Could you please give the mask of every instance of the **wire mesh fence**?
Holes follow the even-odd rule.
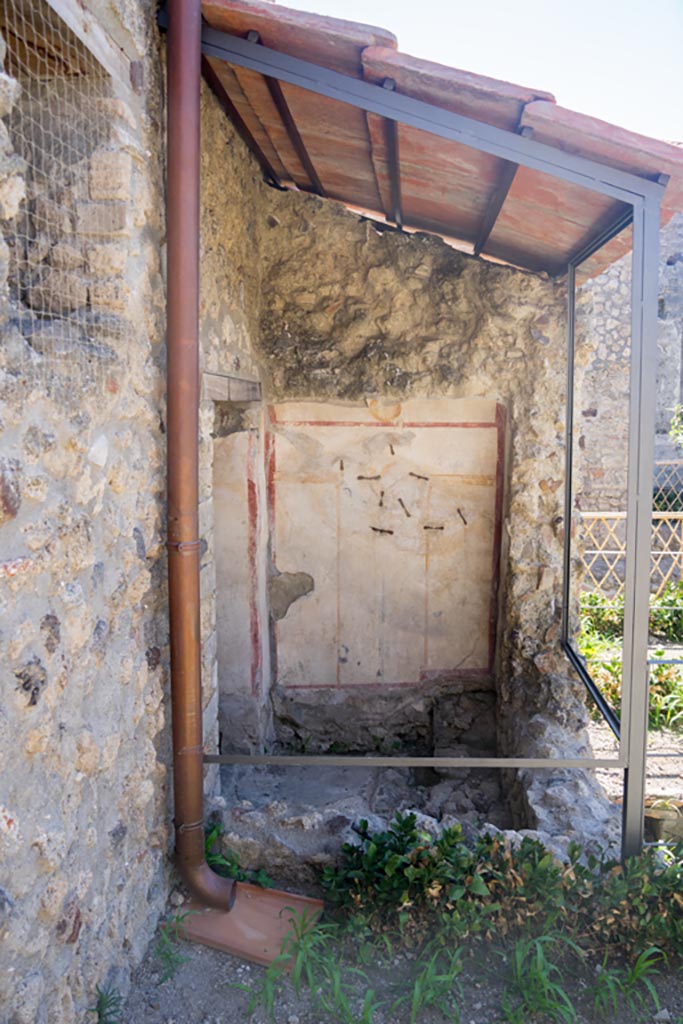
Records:
[[[584,575],[582,588],[584,592],[599,594],[610,600],[623,596],[626,566],[626,514],[613,512],[584,512],[582,516],[584,541],[583,556]],[[662,597],[672,584],[679,583],[683,574],[683,512],[653,512],[653,521],[650,585],[651,596]]]
[[[6,47],[5,70],[15,84],[5,83],[13,98],[5,121],[14,164],[18,204],[3,233],[9,252],[8,293],[5,297],[3,357],[10,372],[25,374],[47,393],[57,395],[100,382],[117,357],[118,343],[126,327],[107,282],[117,271],[109,243],[125,229],[123,204],[110,201],[107,194],[106,154],[112,126],[106,103],[111,94],[109,77],[44,0],[0,0],[0,31]]]
[[[653,509],[658,512],[683,512],[683,460],[658,461],[655,467],[653,498]]]
[[[651,598],[662,599],[683,580],[683,460],[665,460],[656,462],[654,475],[650,586]],[[611,511],[586,511],[581,513],[582,523],[582,557],[583,565],[582,590],[584,594],[594,594],[609,600],[621,598],[624,592],[626,565],[626,513]]]

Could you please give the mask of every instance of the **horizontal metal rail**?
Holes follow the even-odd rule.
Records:
[[[299,755],[224,755],[204,754],[204,764],[244,765],[248,764],[298,767],[318,765],[341,767],[395,767],[474,768],[528,769],[591,768],[599,767],[621,769],[627,766],[622,758],[546,758],[504,757],[480,757],[396,756],[335,755],[321,754]]]
[[[627,512],[595,511],[581,511],[581,520],[627,520]],[[683,519],[683,512],[653,511],[652,516],[653,522],[671,520],[679,520]]]

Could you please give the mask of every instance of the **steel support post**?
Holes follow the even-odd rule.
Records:
[[[625,758],[622,840],[622,858],[638,855],[642,847],[644,838],[644,810],[648,722],[649,686],[647,658],[654,446],[657,360],[657,313],[660,203],[651,197],[634,204],[632,271],[632,310],[626,560],[621,737],[622,748],[620,752]]]
[[[569,644],[569,617],[571,570],[572,525],[573,511],[573,443],[574,421],[575,359],[576,282],[576,267],[570,263],[567,275],[567,365],[566,382],[565,471],[564,535],[563,554],[563,602],[561,624],[561,642],[563,646]]]

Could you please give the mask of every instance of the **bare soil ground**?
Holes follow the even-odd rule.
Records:
[[[160,984],[162,964],[151,948],[135,976],[133,987],[122,1018],[132,1024],[268,1024],[322,1024],[341,1019],[325,1015],[316,1009],[311,991],[304,988],[298,997],[289,981],[284,981],[277,989],[272,1016],[260,1005],[250,1014],[250,995],[244,988],[258,989],[263,984],[265,970],[209,948],[182,942],[178,948],[187,958],[172,979]],[[503,1010],[504,993],[508,984],[509,964],[493,947],[479,944],[473,947],[459,979],[462,988],[457,1000],[460,1013],[459,1024],[503,1024],[510,1019],[516,1024],[545,1024],[554,1018],[547,1016],[508,1017]],[[589,988],[593,981],[587,971],[580,977],[564,976],[563,985],[576,1012],[576,1024],[604,1024],[609,1021],[625,1024],[665,1022],[676,1024],[683,1022],[683,974],[679,967],[653,978],[659,997],[659,1011],[643,990],[646,1006],[629,1008],[622,999],[615,1014],[595,1013]],[[363,967],[367,979],[357,978],[353,1024],[411,1024],[410,1005],[393,1010],[390,1005],[400,993],[410,994],[411,988],[411,959],[401,954],[385,962]],[[387,1002],[370,1017],[363,1019],[361,1005],[367,989],[372,989],[377,999]],[[414,1024],[444,1024],[448,1019],[437,1010],[425,1008],[416,1016]]]

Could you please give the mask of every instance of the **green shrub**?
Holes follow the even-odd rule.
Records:
[[[414,946],[436,931],[457,941],[471,935],[497,939],[510,935],[534,937],[553,932],[567,935],[587,950],[602,951],[613,946],[634,957],[653,946],[665,951],[683,954],[683,844],[678,844],[662,863],[662,852],[650,848],[624,866],[614,861],[581,860],[581,849],[575,845],[570,848],[570,864],[561,863],[540,843],[527,837],[514,849],[500,834],[480,837],[471,847],[465,844],[459,825],[445,830],[435,839],[418,831],[414,814],[396,815],[386,832],[370,834],[365,820],[357,827],[361,843],[343,845],[337,866],[324,869],[322,880],[329,902],[343,915],[354,919],[357,928],[395,932],[404,943]]]
[[[581,597],[581,631],[578,642],[579,650],[586,659],[588,670],[606,699],[618,714],[621,705],[622,667],[623,598],[607,600],[594,593]],[[649,724],[652,729],[683,727],[683,666],[668,664],[655,664],[650,666],[650,697]],[[650,608],[650,635],[669,642],[683,642],[683,583],[670,583],[656,600],[652,598]],[[654,658],[662,658],[666,655],[663,647],[654,650]],[[598,710],[594,708],[594,716],[598,721],[601,717]]]

